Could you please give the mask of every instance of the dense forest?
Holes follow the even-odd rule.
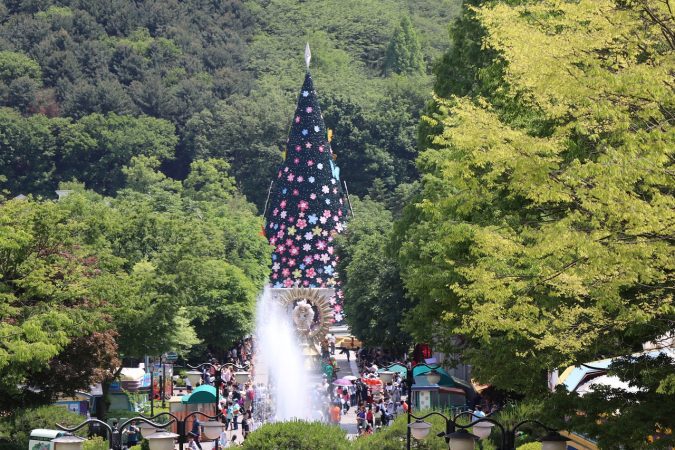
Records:
[[[420,115],[431,89],[429,73],[434,60],[448,47],[447,25],[459,10],[459,0],[326,1],[307,3],[288,0],[178,1],[5,1],[0,4],[0,68],[1,136],[0,175],[7,195],[31,194],[51,197],[59,182],[78,180],[96,192],[110,196],[126,185],[122,171],[134,155],[159,159],[162,172],[175,179],[185,179],[191,161],[219,157],[229,162],[238,185],[249,200],[262,208],[274,167],[280,162],[298,84],[303,74],[302,52],[305,42],[311,42],[315,76],[321,97],[327,126],[335,131],[333,146],[354,193],[361,195],[375,189],[378,195],[415,180],[416,130]]]

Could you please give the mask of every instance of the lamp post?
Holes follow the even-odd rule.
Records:
[[[477,441],[487,438],[490,434],[492,426],[497,426],[501,432],[501,441],[500,450],[515,450],[516,434],[523,425],[534,424],[545,430],[547,434],[539,440],[542,444],[542,450],[565,450],[567,439],[562,436],[554,429],[536,420],[523,420],[510,429],[491,417],[482,417],[465,425],[461,425],[456,422],[459,416],[472,413],[464,412],[450,418],[439,412],[432,412],[424,416],[419,417],[409,414],[416,421],[408,425],[409,433],[417,440],[422,440],[427,437],[432,426],[430,423],[424,421],[425,418],[435,415],[441,417],[445,422],[445,432],[438,433],[437,437],[445,437],[449,450],[473,450]],[[469,432],[467,428],[472,428],[473,434]],[[409,442],[406,449],[410,450]]]
[[[411,433],[412,403],[412,388],[414,383],[413,366],[409,363],[406,367],[406,377],[407,399],[408,406],[407,415],[406,447],[407,449],[411,449]],[[432,366],[425,364],[419,364],[414,367],[425,367],[431,370],[425,374],[428,384],[437,384],[440,380],[441,374],[436,370],[440,366]],[[393,364],[386,368],[384,373],[388,373],[385,371],[393,366]]]
[[[150,418],[141,416],[132,418],[122,423],[119,427],[114,429],[106,423],[97,419],[89,419],[74,427],[66,427],[56,423],[57,428],[72,433],[92,423],[98,423],[106,429],[111,450],[122,450],[120,435],[121,431],[133,421],[140,422],[140,431],[142,436],[149,441],[150,450],[172,450],[174,446],[174,440],[178,437],[179,449],[183,450],[183,446],[187,439],[186,425],[189,418],[198,415],[203,416],[210,420],[203,424],[205,437],[209,440],[218,440],[225,426],[219,421],[220,414],[210,416],[198,410],[187,415],[183,420],[179,420],[176,416],[168,412],[164,412]],[[82,450],[82,440],[78,443],[73,438],[63,442],[61,446],[56,448],[63,450]],[[173,418],[166,423],[161,424],[153,421],[165,414]],[[163,429],[175,422],[179,434],[167,432]]]
[[[408,409],[407,414],[406,449],[411,450],[411,437],[417,440],[421,440],[426,438],[431,428],[431,424],[423,420],[431,416],[440,416],[445,422],[445,432],[440,432],[437,436],[445,438],[450,450],[473,450],[477,441],[487,438],[491,433],[492,427],[496,425],[500,429],[502,438],[500,450],[515,450],[516,433],[522,425],[533,423],[546,430],[548,434],[541,439],[542,444],[542,450],[565,450],[567,440],[555,430],[536,420],[523,420],[510,429],[488,416],[471,421],[468,425],[458,425],[457,420],[460,416],[471,413],[466,411],[458,414],[453,417],[448,417],[439,412],[432,412],[421,417],[412,414],[412,388],[415,383],[412,364],[407,364],[406,380]],[[440,366],[432,366],[425,364],[420,364],[415,367],[424,367],[431,369],[424,374],[429,384],[438,384],[442,376],[437,370]],[[467,428],[472,428],[473,434],[468,432]],[[390,364],[385,370],[391,368]],[[416,419],[413,423],[411,419]]]
[[[193,378],[197,374],[201,375],[203,368],[214,369],[214,386],[216,390],[215,403],[215,409],[217,415],[218,413],[219,397],[223,383],[222,375],[222,371],[224,367],[229,365],[237,370],[233,375],[236,383],[241,384],[245,383],[251,374],[246,369],[246,367],[237,366],[229,364],[222,365],[218,365],[217,362],[210,363],[209,361],[198,365],[197,366],[187,365],[192,371],[188,372],[188,377],[193,385],[194,386],[197,381],[193,382]]]

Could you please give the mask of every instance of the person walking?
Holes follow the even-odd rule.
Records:
[[[193,435],[194,445],[200,449],[198,450],[202,450],[202,449],[200,441],[201,434],[202,424],[196,416],[195,417],[192,426],[191,432],[189,432]]]

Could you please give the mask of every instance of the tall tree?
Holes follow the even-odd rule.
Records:
[[[643,342],[657,340],[675,327],[672,291],[673,279],[675,208],[673,169],[675,101],[671,76],[673,50],[660,25],[639,3],[583,0],[576,2],[491,2],[468,11],[464,18],[465,48],[455,54],[469,54],[482,41],[481,70],[468,69],[471,79],[465,79],[461,64],[473,64],[470,58],[454,61],[461,66],[447,72],[439,71],[440,85],[450,87],[458,76],[459,97],[436,98],[435,111],[425,118],[427,135],[421,137],[427,148],[417,161],[423,178],[423,192],[406,214],[400,228],[402,271],[407,289],[419,300],[409,324],[416,337],[423,339],[450,333],[464,334],[468,346],[462,352],[478,380],[533,396],[546,396],[546,373],[552,369],[641,351]],[[588,415],[569,414],[573,423],[582,419],[604,449],[626,445],[640,449],[648,435],[673,427],[673,416],[663,405],[673,405],[675,393],[663,368],[672,367],[673,359],[667,357],[624,361],[632,370],[617,362],[615,373],[624,381],[646,389],[642,396],[620,388],[595,397],[593,407],[578,399],[572,404]],[[650,1],[650,5],[667,14],[666,4]],[[664,435],[657,445],[672,445],[672,436]],[[630,431],[624,424],[632,417]]]
[[[385,74],[395,73],[400,74],[417,74],[424,73],[425,69],[422,50],[417,34],[409,17],[404,16],[399,25],[395,30],[386,51],[384,63],[384,70]]]
[[[402,354],[407,350],[412,338],[402,327],[403,318],[412,303],[406,298],[395,253],[391,247],[391,237],[393,230],[393,214],[382,205],[369,199],[361,200],[353,198],[354,216],[350,220],[345,233],[336,239],[336,249],[339,257],[338,268],[343,280],[344,306],[346,319],[352,333],[368,347],[382,347],[397,354]]]

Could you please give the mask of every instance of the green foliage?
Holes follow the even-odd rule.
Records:
[[[0,81],[7,84],[16,79],[22,77],[28,77],[40,81],[41,79],[41,71],[40,66],[36,61],[21,53],[9,51],[0,51]]]
[[[542,448],[542,444],[538,442],[531,442],[519,446],[518,445],[517,450],[541,450]]]
[[[109,446],[108,447],[108,442],[99,436],[95,436],[84,441],[83,444],[83,450],[108,450]]]
[[[8,442],[17,449],[27,449],[30,433],[34,429],[40,428],[49,429],[55,429],[56,423],[69,427],[77,425],[83,421],[83,417],[76,413],[70,412],[63,406],[46,406],[33,409],[15,409],[8,415],[4,415],[0,420],[0,439]],[[85,436],[87,431],[86,428],[74,433],[78,436]]]
[[[424,72],[424,64],[422,51],[418,37],[409,17],[404,16],[399,25],[395,30],[386,52],[384,64],[384,70],[385,74],[394,73],[415,74]]]
[[[400,323],[410,305],[410,301],[406,299],[395,257],[389,248],[393,225],[392,214],[380,204],[371,200],[360,201],[353,197],[354,216],[350,221],[346,232],[337,238],[337,250],[340,257],[338,269],[341,275],[346,317],[352,333],[368,346],[380,346],[400,354],[406,351],[411,341],[410,335],[403,330]]]
[[[337,426],[314,422],[294,421],[265,424],[251,433],[243,443],[242,448],[249,450],[306,450],[325,449],[338,450],[351,448],[345,436],[345,432]]]
[[[99,304],[91,300],[88,283],[98,276],[98,261],[86,249],[79,246],[73,236],[76,227],[56,204],[16,200],[0,204],[0,306],[2,346],[0,350],[0,389],[1,394],[0,409],[5,410],[37,401],[47,401],[57,393],[30,376],[40,378],[39,374],[48,369],[51,360],[66,350],[76,350],[71,346],[77,338],[88,336],[104,327],[103,318],[97,308]],[[83,377],[73,386],[63,379],[62,392],[84,388],[94,381],[92,371],[102,360],[91,355],[93,366],[80,367]],[[51,377],[44,377],[48,383]]]
[[[640,351],[644,342],[656,340],[673,328],[672,281],[674,255],[672,241],[675,205],[672,166],[675,137],[672,124],[674,96],[669,74],[674,51],[659,23],[652,20],[641,5],[605,0],[572,2],[488,2],[465,12],[454,33],[462,37],[437,70],[439,96],[424,123],[421,141],[426,148],[417,161],[422,177],[422,192],[399,226],[402,272],[406,287],[419,301],[407,325],[420,341],[451,334],[465,335],[463,357],[479,381],[534,396],[546,397],[545,374],[551,369]],[[673,403],[673,395],[657,388],[666,382],[668,361],[650,358],[629,363],[632,370],[615,369],[626,382],[645,387],[645,393],[600,390],[594,405],[573,401],[555,410],[555,416],[583,418],[602,448],[615,448],[620,443],[641,447],[648,432],[673,427],[673,416],[661,407]],[[574,414],[575,407],[588,413],[585,417]],[[671,438],[663,438],[657,445],[669,445]]]

